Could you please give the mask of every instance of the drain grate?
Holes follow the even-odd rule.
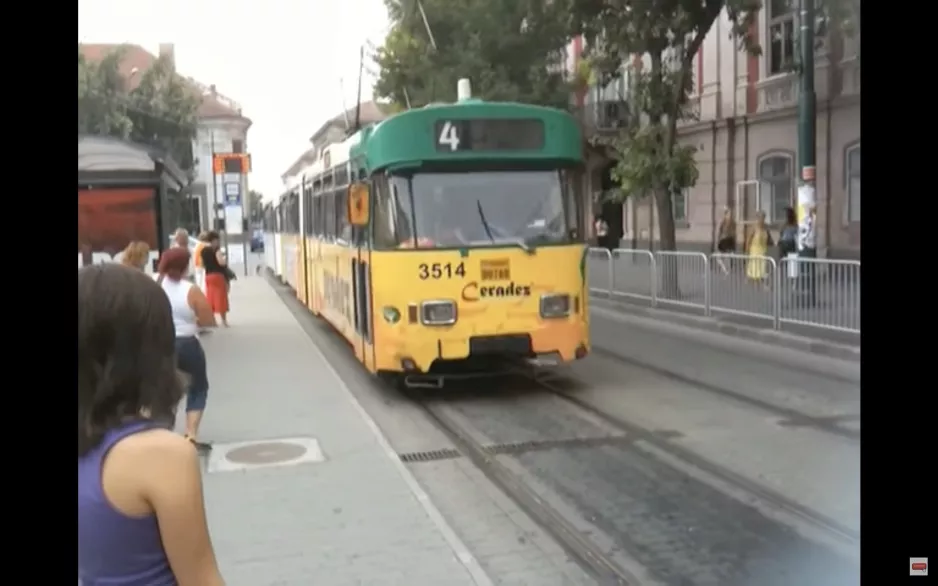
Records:
[[[441,449],[399,454],[400,461],[407,463],[427,462],[447,460],[461,457],[460,453],[454,449],[450,448]]]
[[[489,445],[484,448],[487,453],[494,455],[513,455],[535,451],[541,451],[553,449],[588,448],[627,444],[634,440],[631,436],[612,436],[585,438],[571,438],[552,440],[538,440]]]

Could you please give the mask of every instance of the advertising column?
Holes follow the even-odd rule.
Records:
[[[244,207],[245,201],[244,192],[245,178],[250,169],[250,155],[242,153],[214,153],[213,158],[213,168],[215,184],[220,186],[220,195],[216,206],[222,210],[223,214],[225,233],[225,252],[228,259],[229,265],[242,264],[244,268],[244,275],[248,274],[247,259],[248,236],[244,232]],[[232,246],[229,241],[228,236],[241,236],[241,244]]]

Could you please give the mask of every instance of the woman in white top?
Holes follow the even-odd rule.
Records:
[[[190,254],[187,248],[175,247],[164,252],[160,260],[158,281],[169,299],[175,328],[177,364],[179,370],[188,375],[188,386],[186,402],[186,436],[197,448],[208,449],[208,445],[197,441],[198,430],[206,404],[209,387],[205,355],[198,336],[200,329],[216,325],[213,311],[201,289],[185,278],[189,270]]]

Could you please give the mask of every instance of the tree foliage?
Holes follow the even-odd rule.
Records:
[[[392,26],[383,46],[378,49],[375,59],[380,71],[375,90],[376,95],[398,105],[420,106],[433,102],[454,101],[458,79],[465,77],[472,80],[474,94],[483,99],[517,101],[565,107],[569,102],[569,87],[564,78],[562,56],[568,35],[568,22],[562,3],[533,0],[421,0],[435,47],[424,23],[416,0],[387,0],[387,6]]]
[[[193,168],[192,140],[196,135],[200,97],[186,81],[175,73],[171,62],[162,58],[157,59],[151,67],[140,73],[139,83],[132,89],[122,75],[120,67],[126,51],[120,47],[96,62],[86,60],[79,49],[78,60],[78,133],[104,135],[160,147],[166,150],[183,169]]]
[[[694,147],[677,143],[677,123],[689,115],[688,97],[692,90],[692,61],[705,37],[725,7],[733,34],[743,49],[756,53],[760,50],[751,33],[760,4],[759,0],[621,0],[610,2],[591,0],[570,0],[575,33],[583,34],[586,42],[586,56],[600,82],[606,84],[622,74],[624,64],[629,67],[631,120],[617,143],[618,163],[613,173],[620,184],[619,197],[649,194],[654,196],[658,213],[660,244],[665,250],[673,250],[676,244],[671,195],[695,184],[697,178]],[[635,54],[641,58],[641,66],[635,66],[630,62]]]
[[[676,244],[671,195],[694,185],[698,177],[694,147],[678,144],[677,122],[692,115],[687,105],[693,82],[692,67],[693,59],[716,20],[725,11],[730,24],[730,34],[741,50],[754,54],[762,53],[755,33],[758,12],[762,7],[761,0],[568,0],[573,34],[584,34],[587,59],[595,77],[604,85],[622,74],[623,66],[629,67],[631,120],[616,145],[619,160],[614,174],[622,186],[618,197],[653,194],[658,213],[660,244],[664,250],[673,250]],[[849,35],[859,30],[859,0],[825,0],[819,3],[816,29],[822,37],[832,32]],[[630,66],[634,55],[642,58],[642,67]]]

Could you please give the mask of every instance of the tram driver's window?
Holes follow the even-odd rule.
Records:
[[[396,242],[399,247],[413,246],[414,242],[413,220],[411,212],[412,208],[408,194],[409,192],[406,181],[402,178],[392,177],[390,181],[390,210],[393,216],[393,224],[395,227],[395,234]]]
[[[395,230],[392,204],[386,180],[382,178],[377,178],[374,183],[373,195],[374,199],[374,216],[373,220],[374,234],[374,248],[379,249],[395,249],[398,244],[395,234]]]

